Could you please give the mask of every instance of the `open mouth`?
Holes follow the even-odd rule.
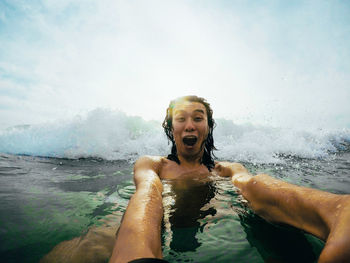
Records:
[[[197,142],[197,137],[193,136],[187,136],[183,138],[183,142],[185,145],[192,146]]]

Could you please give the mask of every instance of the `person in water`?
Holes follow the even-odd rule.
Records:
[[[202,177],[208,176],[208,171],[230,179],[246,200],[255,213],[268,221],[276,223],[287,224],[307,232],[325,241],[325,245],[317,262],[350,262],[350,195],[339,195],[290,184],[274,178],[266,174],[251,175],[244,166],[238,163],[222,162],[215,162],[212,153],[215,148],[213,137],[214,122],[210,106],[205,99],[195,96],[187,96],[171,101],[163,125],[167,137],[172,143],[171,154],[167,157],[145,156],[137,160],[134,166],[134,180],[136,187],[136,192],[131,198],[118,231],[110,263],[121,262],[167,262],[162,259],[161,240],[161,227],[163,215],[162,193],[163,189],[162,179],[175,180],[184,180],[189,177],[197,177],[191,179],[203,179]]]

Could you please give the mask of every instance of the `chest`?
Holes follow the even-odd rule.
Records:
[[[206,166],[202,165],[198,167],[192,168],[185,168],[175,162],[167,160],[163,163],[163,164],[159,174],[160,179],[165,180],[187,180],[185,179],[203,180],[207,179],[210,175],[210,174]]]

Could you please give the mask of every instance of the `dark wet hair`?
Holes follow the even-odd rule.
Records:
[[[212,116],[213,112],[211,108],[209,103],[203,98],[197,96],[191,95],[193,96],[183,96],[171,101],[166,111],[166,116],[162,124],[163,127],[168,139],[172,143],[171,154],[169,154],[167,158],[180,164],[180,161],[177,154],[177,150],[172,130],[172,126],[173,110],[176,104],[184,101],[201,103],[206,108],[209,130],[207,138],[204,145],[204,152],[201,161],[208,169],[210,171],[215,166],[214,161],[215,156],[213,152],[216,149],[214,145],[213,132],[214,127],[215,129],[215,122]]]

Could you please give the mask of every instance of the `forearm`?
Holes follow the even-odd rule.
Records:
[[[288,224],[310,233],[326,241],[333,223],[334,214],[338,206],[341,202],[341,196],[313,189],[293,185],[271,177],[263,174],[256,176],[237,179],[233,178],[233,183],[240,188],[242,195],[248,200],[250,205],[255,212],[267,220],[272,222]]]
[[[130,200],[122,222],[118,232],[117,238],[112,257],[111,257],[110,262],[127,262],[133,259],[144,257],[155,257],[160,258],[162,257],[161,248],[161,239],[160,235],[161,225],[161,221],[163,216],[162,195],[162,183],[158,180],[156,181],[150,181],[143,185],[139,186],[136,192]]]
[[[325,246],[318,260],[319,263],[338,262],[349,262],[350,258],[350,224],[350,195],[338,195],[314,189],[293,185],[271,177],[264,174],[252,176],[247,173],[231,177],[233,184],[239,188],[242,194],[248,201],[253,210],[259,215],[269,221],[279,223],[288,224],[305,231],[325,241]]]

